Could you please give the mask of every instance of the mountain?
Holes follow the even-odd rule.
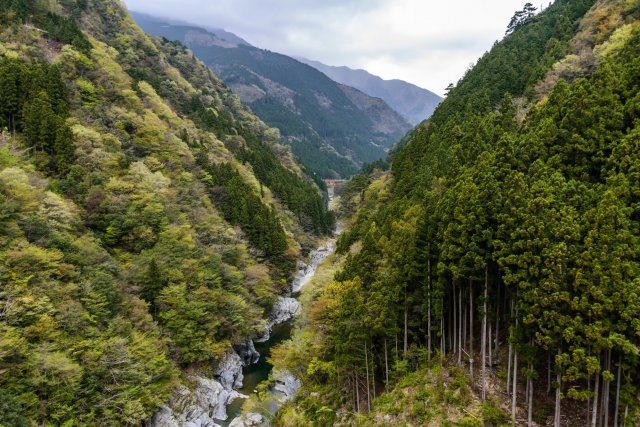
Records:
[[[430,117],[443,98],[432,92],[401,80],[385,80],[364,70],[356,70],[343,66],[329,66],[317,61],[310,60],[305,58],[297,57],[296,59],[317,69],[335,81],[345,85],[353,87],[373,97],[381,98],[392,108],[404,116],[411,123],[415,125]]]
[[[640,3],[623,0],[557,0],[538,14],[530,3],[513,15],[506,37],[495,43],[459,81],[429,119],[414,129],[391,159],[388,170],[380,163],[351,179],[340,194],[341,210],[352,219],[339,240],[336,253],[309,293],[309,314],[290,343],[276,352],[284,367],[299,374],[303,385],[295,402],[277,415],[277,425],[442,426],[640,426],[640,349],[640,23]]]
[[[209,27],[206,28],[206,35],[201,28],[195,27],[183,21],[166,18],[161,19],[141,12],[131,11],[130,13],[136,23],[148,33],[154,35],[163,35],[172,40],[177,40],[181,38],[187,40],[191,37],[203,37],[202,43],[216,43],[221,46],[236,47],[240,45],[252,46],[248,42],[235,34],[219,28]]]
[[[119,0],[40,2],[14,0],[0,2],[0,424],[7,426],[61,425],[96,426],[143,425],[174,396],[181,399],[200,382],[214,388],[220,412],[234,393],[233,384],[213,376],[232,361],[241,373],[239,352],[253,359],[251,339],[263,335],[273,307],[280,306],[297,262],[333,229],[333,215],[326,209],[323,193],[294,160],[289,148],[279,142],[278,131],[262,123],[215,75],[180,43],[149,38],[132,20]],[[203,411],[200,421],[207,420],[220,414]]]
[[[353,174],[364,163],[373,162],[385,156],[388,149],[402,137],[412,126],[384,102],[342,87],[319,71],[290,57],[242,44],[228,43],[206,30],[193,27],[176,26],[165,24],[159,19],[154,22],[140,18],[139,23],[143,29],[150,34],[180,41],[190,48],[195,55],[214,70],[233,91],[266,123],[279,129],[284,139],[304,164],[324,178],[343,177]]]

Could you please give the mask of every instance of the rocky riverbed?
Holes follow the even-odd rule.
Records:
[[[270,406],[274,411],[285,402],[294,398],[301,385],[301,381],[287,371],[271,371],[271,365],[263,359],[252,340],[248,340],[227,353],[218,364],[212,378],[196,375],[189,377],[190,387],[181,386],[174,392],[169,401],[151,420],[150,427],[223,427],[260,426],[266,423],[264,416],[254,413],[239,415],[242,406],[240,399],[246,399],[253,392],[260,382],[267,380],[270,373],[274,382],[271,392],[274,398]],[[292,296],[278,297],[266,326],[264,335],[255,341],[262,352],[267,353],[272,346],[290,337],[291,325],[285,326],[300,312],[300,303]],[[297,295],[304,286],[311,280],[317,268],[335,249],[335,239],[329,239],[317,249],[310,253],[308,263],[299,263],[298,269],[290,288],[291,295]]]

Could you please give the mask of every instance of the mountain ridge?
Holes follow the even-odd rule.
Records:
[[[156,36],[168,36],[184,43],[204,62],[208,65],[269,125],[279,128],[283,137],[291,146],[294,153],[307,165],[325,179],[352,175],[364,163],[371,163],[385,156],[387,152],[412,126],[386,104],[372,99],[365,103],[379,105],[375,110],[362,108],[364,100],[362,96],[357,97],[360,106],[356,105],[335,82],[315,68],[282,54],[246,45],[222,46],[218,43],[206,43],[207,31],[199,28],[200,38],[192,35],[192,28],[168,27],[160,19],[150,22],[146,20],[141,22],[143,29]],[[382,118],[386,125],[380,127],[376,123]]]
[[[317,69],[332,79],[342,84],[353,87],[371,96],[383,99],[393,108],[415,125],[429,118],[437,106],[443,100],[440,96],[429,90],[399,79],[383,79],[363,69],[354,69],[344,66],[330,66],[317,61],[301,57],[295,58]]]

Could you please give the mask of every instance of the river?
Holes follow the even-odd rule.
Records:
[[[242,387],[238,391],[243,394],[249,396],[257,392],[258,385],[268,379],[273,367],[267,360],[270,355],[271,347],[291,338],[294,318],[281,323],[274,325],[268,340],[264,342],[255,342],[255,348],[260,354],[260,358],[257,363],[243,367],[244,378]],[[335,249],[336,240],[342,229],[341,225],[337,224],[333,237],[326,240],[316,249],[310,252],[307,263],[300,266],[292,282],[290,289],[292,297],[298,298],[303,287],[313,278],[319,265],[323,263],[326,258],[332,254]],[[236,398],[227,408],[228,421],[215,421],[222,426],[226,427],[237,417],[241,414],[245,398]],[[275,397],[269,403],[269,409],[271,413],[275,413],[281,404]],[[333,201],[333,192],[330,192],[329,204]]]

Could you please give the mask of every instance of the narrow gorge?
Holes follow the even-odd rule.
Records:
[[[298,299],[302,290],[313,278],[319,266],[334,252],[337,239],[342,230],[342,224],[338,222],[332,236],[322,240],[317,248],[311,251],[304,260],[298,260],[296,273],[289,286],[288,296],[279,296],[270,315],[266,321],[264,334],[254,340],[250,340],[228,352],[218,364],[212,378],[195,375],[189,378],[193,388],[182,387],[173,393],[168,403],[151,420],[150,427],[234,427],[268,425],[268,418],[259,413],[247,411],[243,412],[243,405],[247,399],[256,394],[265,387],[269,397],[260,397],[268,412],[267,416],[273,416],[282,404],[293,399],[301,385],[301,381],[286,369],[274,370],[268,359],[271,353],[272,347],[290,339],[295,318],[303,308]],[[334,200],[335,189],[334,185],[328,185],[328,204],[329,210]]]

